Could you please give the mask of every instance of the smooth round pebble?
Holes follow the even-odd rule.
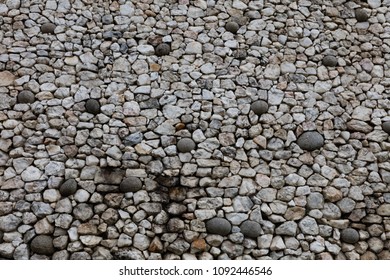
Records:
[[[56,30],[56,25],[52,23],[44,23],[41,27],[41,32],[43,33],[47,33],[54,34],[55,28]]]
[[[177,143],[177,148],[179,151],[180,152],[184,153],[189,152],[195,149],[196,145],[194,141],[192,139],[188,138],[181,138]]]
[[[340,237],[342,241],[348,243],[353,244],[359,241],[359,234],[357,230],[351,228],[347,228],[342,230],[341,233]]]
[[[142,182],[139,178],[135,177],[127,177],[121,182],[120,187],[119,186],[121,192],[125,193],[130,192],[136,192],[142,189]]]
[[[158,45],[157,46],[155,49],[155,53],[157,56],[161,56],[168,55],[170,53],[171,49],[170,50],[170,45],[166,43],[162,43]]]
[[[18,94],[17,99],[18,103],[33,103],[35,100],[35,96],[31,91],[25,90],[23,91],[22,91]]]
[[[322,63],[324,66],[333,67],[337,66],[338,62],[336,57],[331,55],[328,55],[323,58]]]
[[[88,99],[90,100],[87,100],[85,105],[86,111],[92,114],[96,114],[100,113],[100,104],[97,100],[93,99]]]
[[[251,110],[257,115],[260,115],[266,113],[268,110],[268,103],[262,100],[258,100],[258,101],[253,102],[251,106]]]
[[[387,121],[383,123],[382,126],[383,131],[384,131],[389,134],[390,134],[390,121]]]
[[[59,190],[62,196],[68,196],[73,194],[77,191],[77,187],[78,185],[76,180],[74,179],[68,179],[61,185]]]
[[[31,243],[31,249],[34,253],[42,255],[51,255],[53,254],[55,250],[53,245],[53,241],[52,237],[45,235],[39,235],[35,237],[34,238]]]
[[[230,32],[233,33],[237,33],[237,31],[238,31],[240,27],[238,23],[233,21],[230,22],[229,22],[225,25],[225,29]]]
[[[366,22],[369,18],[369,16],[367,12],[363,9],[356,9],[355,12],[355,17],[358,22]]]
[[[260,224],[254,221],[245,221],[240,225],[240,229],[241,233],[243,233],[245,237],[253,238],[257,238],[261,233],[261,228]]]
[[[311,151],[313,151],[320,148],[324,145],[324,139],[322,135],[319,132],[315,131],[306,131],[299,136],[297,140],[297,143],[301,149]]]
[[[209,233],[216,234],[224,236],[229,234],[231,230],[232,227],[230,222],[227,220],[223,218],[215,217],[217,218],[212,218],[212,219],[206,222],[206,228]]]

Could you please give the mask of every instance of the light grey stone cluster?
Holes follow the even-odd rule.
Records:
[[[390,25],[390,0],[347,1],[233,0],[119,0],[115,1],[91,0],[32,1],[1,0],[0,8],[0,258],[9,259],[390,259]]]

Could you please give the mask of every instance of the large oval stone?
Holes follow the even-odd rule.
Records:
[[[37,254],[46,255],[51,255],[53,254],[55,250],[53,245],[53,241],[52,237],[45,235],[37,235],[32,241],[30,246],[32,251],[33,252]]]
[[[390,134],[390,121],[387,121],[383,123],[382,126],[383,131],[384,131],[389,134]]]
[[[348,243],[353,244],[359,241],[359,234],[357,230],[351,228],[347,228],[342,230],[341,233],[340,237],[342,241]]]
[[[322,63],[324,66],[333,67],[337,66],[338,62],[336,57],[331,55],[328,55],[323,58]]]
[[[251,110],[257,115],[260,115],[266,113],[268,109],[268,103],[262,100],[258,100],[258,101],[253,102],[251,106]]]
[[[232,227],[229,221],[223,218],[216,217],[206,222],[206,228],[209,233],[216,234],[224,236],[229,234],[231,230]]]
[[[369,16],[367,12],[363,9],[356,9],[355,12],[355,17],[358,22],[366,22],[369,18]]]
[[[324,144],[324,139],[322,135],[319,132],[315,131],[306,131],[299,136],[297,140],[297,144],[299,145],[301,149],[311,151],[321,148]]]
[[[76,180],[74,179],[68,179],[61,185],[59,190],[62,196],[68,196],[73,194],[77,191],[77,187],[78,185]]]
[[[120,187],[121,192],[127,193],[128,192],[136,192],[142,189],[142,182],[139,178],[130,176],[126,178],[121,182]]]
[[[155,54],[158,56],[164,56],[169,54],[171,50],[170,47],[170,45],[166,43],[160,43],[155,49]]]
[[[17,99],[18,103],[33,103],[35,100],[35,95],[30,91],[26,90],[19,92]]]
[[[236,34],[240,27],[238,23],[233,21],[228,22],[225,26],[225,29],[230,32]]]
[[[56,25],[52,23],[44,23],[41,27],[41,32],[44,33],[54,34],[55,32]]]
[[[245,221],[240,225],[240,229],[241,233],[243,233],[245,237],[253,238],[257,238],[261,233],[262,232],[260,224],[254,221]]]
[[[180,152],[184,153],[189,152],[195,149],[196,145],[194,141],[192,139],[188,138],[181,138],[177,143],[177,148],[179,151]]]
[[[100,104],[97,100],[93,99],[88,99],[90,100],[87,100],[85,105],[86,111],[92,114],[96,114],[100,113]]]

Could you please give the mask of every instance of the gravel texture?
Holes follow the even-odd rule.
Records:
[[[390,0],[381,1],[200,0],[93,1],[89,0],[38,1],[2,0],[0,7],[0,259],[7,259],[386,259],[390,259],[390,140]]]

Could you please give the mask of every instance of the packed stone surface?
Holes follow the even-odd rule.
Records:
[[[0,3],[0,259],[203,259],[390,259],[390,100],[390,1],[199,0],[37,1],[6,0]]]

